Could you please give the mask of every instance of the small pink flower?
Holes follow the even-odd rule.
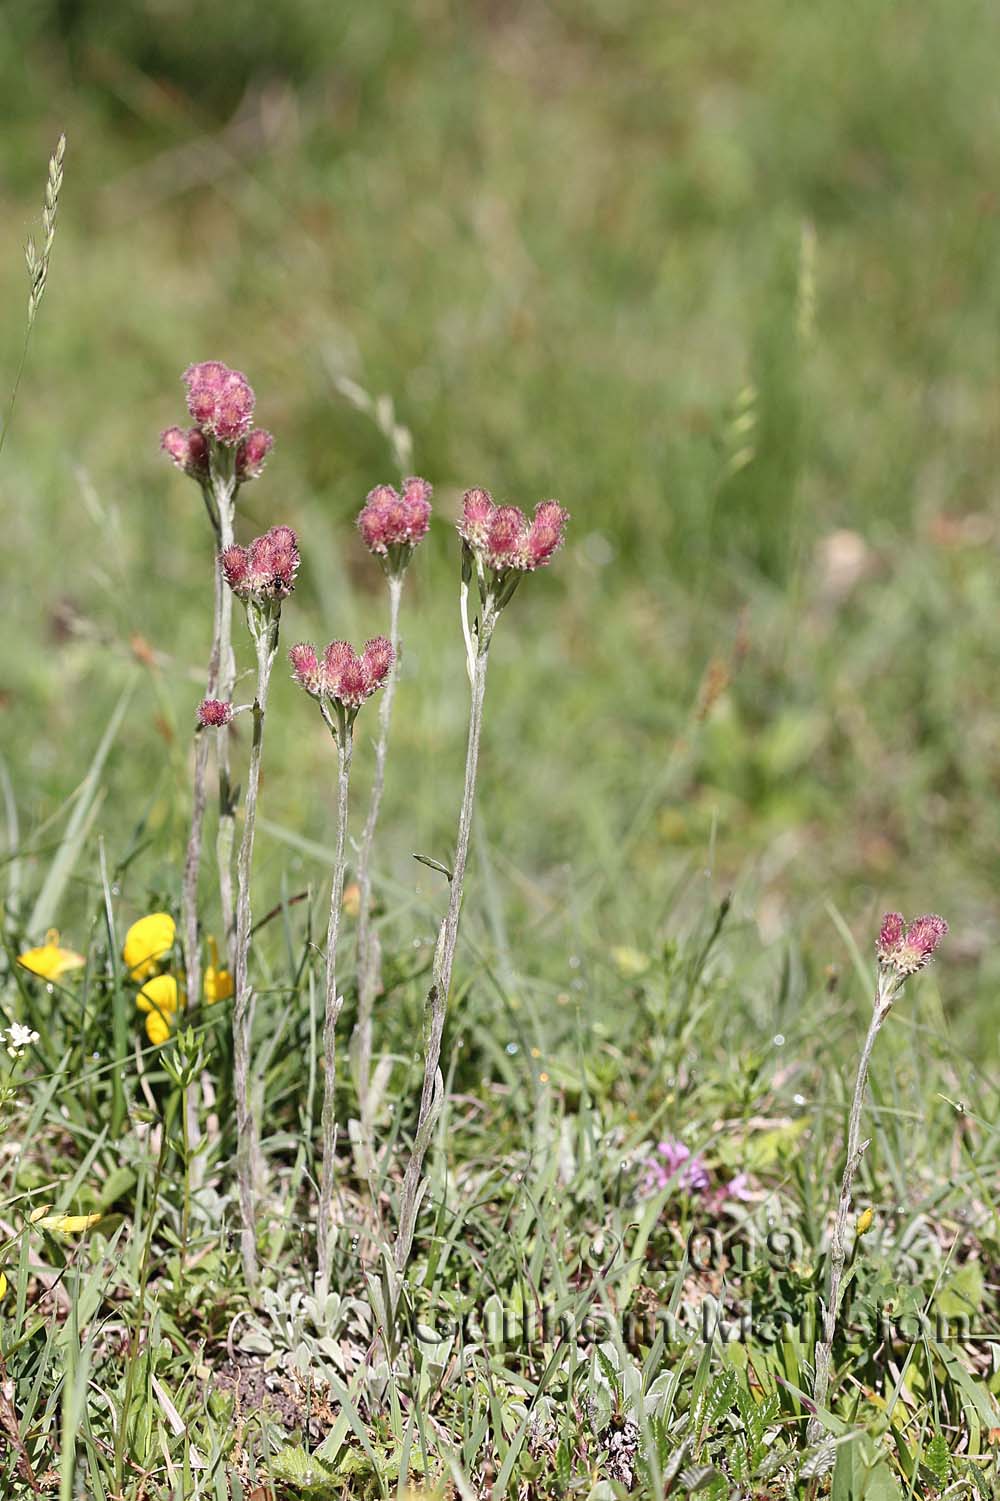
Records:
[[[290,594],[294,586],[299,560],[296,536],[291,528],[278,526],[252,541],[248,549],[235,544],[222,552],[221,563],[226,581],[237,596],[244,600],[251,599],[259,604],[282,601]]]
[[[250,557],[248,549],[234,543],[222,552],[220,560],[226,581],[233,592],[242,597],[249,593]]]
[[[263,471],[266,460],[273,446],[274,440],[271,433],[263,429],[255,429],[237,445],[235,467],[236,477],[242,483],[257,478]]]
[[[176,466],[192,477],[200,479],[207,479],[209,474],[209,460],[207,443],[203,434],[198,428],[193,428],[186,432],[177,426],[164,431],[161,435],[161,449],[168,454]]]
[[[289,655],[295,680],[312,696],[320,696],[324,690],[325,676],[314,647],[308,643],[300,643],[290,648]]]
[[[547,564],[562,543],[565,526],[570,514],[555,500],[540,502],[536,508],[535,515],[526,539],[524,567],[530,571]]]
[[[459,533],[470,547],[480,551],[486,544],[490,524],[495,514],[496,508],[489,493],[482,489],[470,489],[464,494],[462,514],[458,524]]]
[[[331,697],[343,704],[346,708],[358,710],[374,689],[370,684],[362,662],[352,651],[352,660],[345,662],[340,671],[336,689],[331,691]]]
[[[891,913],[884,916],[877,945],[877,955],[881,966],[904,978],[921,970],[929,963],[948,930],[948,923],[938,915],[929,914],[914,920],[907,929],[901,914]]]
[[[700,1157],[691,1153],[691,1149],[684,1143],[676,1139],[668,1139],[658,1143],[656,1151],[645,1160],[643,1178],[640,1185],[640,1193],[647,1197],[670,1186],[689,1193],[700,1193],[709,1187],[709,1175]]]
[[[484,555],[489,566],[499,571],[520,566],[528,527],[527,521],[521,509],[512,505],[496,508],[488,527]]]
[[[204,727],[218,728],[227,725],[232,721],[233,713],[231,704],[213,699],[206,699],[200,705],[198,711],[198,721]]]
[[[249,433],[252,426],[255,397],[252,388],[244,375],[217,361],[209,361],[189,366],[183,377],[187,390],[188,407],[194,421],[208,434],[227,446],[235,444]]]
[[[362,658],[362,665],[370,692],[374,692],[383,682],[391,669],[395,654],[389,640],[382,635],[367,641]]]
[[[324,652],[323,668],[325,687],[324,691],[332,696],[336,696],[341,676],[344,670],[357,660],[353,647],[347,642],[338,640],[329,644]]]
[[[385,556],[393,549],[407,549],[406,555],[398,561],[408,562],[409,552],[428,532],[431,513],[430,497],[433,491],[427,481],[413,477],[404,481],[402,495],[389,485],[379,485],[370,492],[358,517],[358,526],[367,547],[376,555]]]

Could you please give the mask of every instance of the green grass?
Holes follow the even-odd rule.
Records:
[[[538,6],[380,3],[334,8],[291,0],[272,8],[11,6],[0,19],[0,79],[11,105],[3,143],[0,370],[17,371],[27,288],[18,242],[37,221],[46,158],[62,128],[70,141],[52,267],[0,469],[8,575],[0,704],[6,819],[3,1009],[42,1034],[4,1111],[1,1344],[20,1438],[0,1409],[0,1491],[30,1495],[18,1444],[64,1496],[197,1497],[394,1493],[425,1476],[467,1494],[606,1495],[631,1455],[641,1494],[684,1494],[709,1465],[750,1494],[824,1494],[826,1479],[806,1477],[803,1417],[852,1070],[867,1017],[870,950],[882,909],[941,910],[953,928],[932,975],[912,985],[877,1046],[859,1198],[876,1216],[859,1249],[831,1422],[847,1425],[833,1495],[924,1496],[964,1482],[991,1494],[997,1378],[986,1342],[879,1344],[874,1309],[936,1307],[996,1336],[996,904],[1000,719],[992,689],[1000,638],[995,596],[1000,125],[993,98],[1000,23],[994,6],[857,2],[838,11],[765,0],[698,8],[628,0]],[[307,1308],[319,965],[335,773],[327,738],[283,672],[272,690],[254,909],[308,892],[260,933],[258,1045],[269,1169],[266,1306],[249,1313],[234,1242],[227,1018],[205,1012],[198,1025],[222,1120],[181,1253],[185,1198],[177,1087],[142,1035],[108,935],[155,906],[176,910],[189,800],[189,732],[209,638],[211,544],[196,491],[156,453],[159,430],[183,417],[182,368],[216,355],[247,371],[277,445],[264,477],[243,492],[241,537],[283,520],[299,531],[304,568],[283,620],[284,640],[362,637],[384,625],[382,582],[352,528],[365,491],[394,472],[385,436],[336,390],[340,375],[391,396],[436,493],[437,523],[411,569],[378,873],[388,990],[377,1011],[377,1047],[394,1060],[382,1129],[404,1145],[413,1126],[414,1042],[444,881],[411,853],[449,861],[460,788],[466,703],[452,519],[466,484],[525,504],[555,494],[574,515],[568,548],[507,612],[493,648],[478,814],[446,1055],[452,1092],[430,1161],[433,1183],[403,1307],[380,1310],[373,1242],[343,1238],[337,1310]],[[628,1312],[721,1293],[734,1316],[753,1298],[751,1345],[573,1340],[494,1348],[469,1329],[444,1352],[406,1329],[500,1306]],[[715,1184],[748,1170],[756,1198],[713,1216],[681,1195],[645,1208],[635,1193],[647,1144],[671,1134],[704,1151]],[[795,1250],[719,1279],[682,1261],[688,1227],[711,1222],[733,1243],[787,1230]],[[51,920],[89,963],[54,995],[16,970],[12,958]],[[107,1213],[82,1244],[26,1226],[31,1205]],[[864,575],[838,591],[828,558],[842,530],[863,540]],[[238,1362],[286,1368],[295,1351],[307,1376],[260,1399]],[[358,823],[370,770],[362,718],[354,806]],[[380,1209],[391,1225],[401,1152],[390,1156]],[[365,1207],[344,1151],[350,1223]],[[293,1447],[320,1451],[309,1490]],[[218,926],[217,900],[205,870],[204,925]],[[800,1333],[765,1338],[784,1310]]]

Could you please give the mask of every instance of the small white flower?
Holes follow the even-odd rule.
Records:
[[[39,1040],[39,1033],[20,1023],[14,1023],[8,1030],[7,1034],[9,1041],[7,1050],[11,1057],[21,1057],[24,1049]]]

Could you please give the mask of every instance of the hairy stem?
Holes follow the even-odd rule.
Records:
[[[249,954],[252,926],[251,897],[251,872],[267,698],[270,677],[277,650],[278,622],[276,618],[252,625],[257,649],[257,682],[253,713],[253,736],[249,762],[242,841],[239,849],[235,953],[235,997],[233,1015],[234,1079],[237,1126],[237,1174],[241,1215],[241,1247],[245,1277],[251,1289],[256,1283],[258,1272],[256,1244],[254,1168],[258,1152],[258,1134],[251,1101],[250,1038],[253,995],[248,972]],[[248,622],[255,606],[248,607]]]
[[[198,925],[198,886],[207,800],[207,776],[211,737],[200,731],[196,733],[192,812],[184,865],[181,903],[182,927],[188,1003],[195,1004],[201,992],[201,964]],[[210,492],[204,491],[206,507],[216,537],[216,553],[213,557],[213,631],[206,682],[205,698],[218,698],[221,656],[222,622],[225,588],[217,553],[220,534],[217,514]]]
[[[397,1270],[403,1271],[410,1256],[421,1195],[421,1178],[423,1163],[442,1100],[444,1086],[439,1071],[441,1046],[460,920],[464,882],[471,832],[489,650],[497,613],[491,597],[486,598],[480,619],[472,680],[464,789],[459,821],[448,906],[439,932],[425,1012],[429,1015],[422,1089],[415,1137],[400,1196],[399,1222],[394,1253]]]
[[[231,954],[235,937],[235,914],[232,869],[232,855],[235,839],[235,816],[237,800],[230,783],[230,734],[228,726],[221,726],[215,739],[219,795],[219,812],[216,847],[224,951]],[[228,588],[223,587],[219,637],[220,643],[219,698],[230,703],[235,688],[236,664],[232,641],[232,621],[233,597]],[[234,542],[235,483],[230,481],[219,496],[220,546],[223,551]]]
[[[891,1007],[891,998],[887,999],[880,988],[876,994],[872,1017],[859,1062],[849,1119],[845,1165],[830,1251],[830,1279],[823,1324],[823,1339],[816,1344],[815,1359],[814,1399],[817,1409],[825,1406],[829,1388],[832,1348],[840,1308],[843,1273],[846,1261],[846,1238],[854,1180],[868,1143],[860,1141],[861,1121],[870,1062],[877,1035]],[[811,1420],[808,1429],[809,1442],[818,1442],[824,1434],[824,1426],[817,1413]]]
[[[364,1170],[370,1181],[374,1170],[373,1129],[371,1099],[372,1016],[379,979],[378,941],[371,920],[372,852],[384,789],[388,741],[398,668],[399,614],[403,582],[403,574],[389,574],[389,638],[393,651],[393,664],[379,705],[379,725],[370,801],[359,850],[358,865],[359,906],[357,941],[358,1013],[351,1045],[355,1058],[361,1132],[361,1150]]]
[[[337,1137],[335,1091],[336,1083],[336,1028],[343,1002],[337,987],[337,948],[345,875],[345,853],[349,798],[349,786],[353,744],[351,728],[341,710],[338,738],[338,795],[336,840],[326,952],[326,976],[323,1042],[324,1052],[324,1087],[322,1117],[322,1151],[317,1235],[317,1299],[322,1306],[329,1292],[330,1270],[330,1247],[335,1179],[335,1156]]]

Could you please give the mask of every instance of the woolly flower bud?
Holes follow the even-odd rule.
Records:
[[[293,589],[299,562],[296,535],[290,527],[278,526],[252,541],[248,549],[234,544],[221,553],[221,564],[226,581],[236,596],[260,604],[279,602],[288,596]]]
[[[362,658],[362,663],[367,679],[372,685],[372,692],[384,681],[391,669],[395,654],[389,640],[383,636],[370,639],[366,644]]]
[[[200,705],[198,711],[198,720],[201,726],[216,728],[226,726],[232,721],[233,713],[231,704],[215,699],[205,699]]]
[[[178,427],[170,427],[161,434],[161,448],[172,460],[176,466],[192,477],[199,479],[207,479],[209,474],[209,458],[207,441],[199,428],[192,428],[187,432]]]
[[[252,426],[255,397],[252,388],[244,375],[217,361],[209,361],[189,366],[183,377],[187,390],[188,407],[192,417],[203,430],[224,445],[231,446],[247,435]]]
[[[877,944],[877,956],[882,967],[900,977],[904,978],[924,968],[930,961],[948,930],[948,923],[938,915],[929,914],[916,919],[907,927],[900,913],[891,913],[884,916]]]
[[[496,509],[488,527],[484,555],[489,566],[499,571],[519,566],[528,527],[524,513],[516,506],[504,506]]]
[[[459,533],[471,548],[480,549],[485,546],[490,523],[495,513],[496,508],[489,493],[482,489],[469,489],[463,499],[463,510],[458,526]]]
[[[273,434],[263,429],[255,429],[237,445],[235,467],[236,477],[242,483],[259,477],[274,443]]]
[[[404,481],[402,495],[389,485],[379,485],[370,492],[358,517],[358,526],[365,544],[374,555],[384,556],[393,548],[413,548],[426,534],[430,525],[432,487],[422,479],[411,477]]]
[[[313,696],[320,696],[324,690],[325,676],[315,649],[310,643],[298,643],[290,649],[289,656],[295,681]]]
[[[569,519],[569,513],[556,501],[548,500],[538,504],[525,544],[525,554],[523,566],[529,571],[547,564],[562,543],[565,526]]]

